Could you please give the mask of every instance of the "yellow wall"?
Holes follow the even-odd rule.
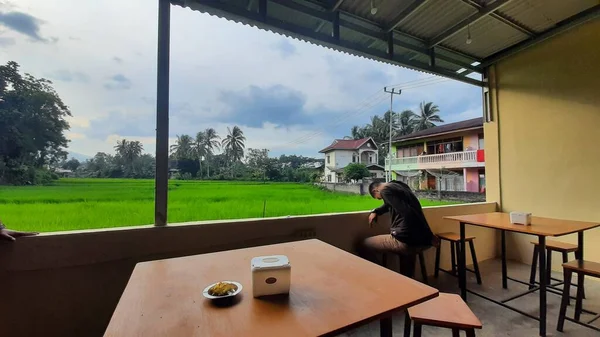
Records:
[[[539,216],[600,222],[600,91],[600,19],[571,30],[521,52],[499,63],[489,72],[493,93],[491,102],[496,119],[493,123],[486,124],[486,161],[488,201],[500,201],[503,211],[527,211]],[[521,235],[510,235],[508,241],[513,259],[530,262],[532,249],[529,241],[533,238]],[[600,228],[585,233],[585,259],[600,262]],[[576,235],[557,239],[575,244]],[[559,269],[558,258],[554,258],[555,269]]]

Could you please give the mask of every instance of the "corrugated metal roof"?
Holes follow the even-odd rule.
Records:
[[[466,44],[469,28],[465,27],[456,34],[442,43],[442,45],[451,48],[460,50],[472,55],[483,58],[513,45],[528,38],[529,36],[505,24],[490,17],[485,17],[470,26],[471,40],[470,44]]]
[[[387,27],[395,18],[400,13],[417,0],[373,0],[373,4],[377,11],[375,15],[371,14],[371,1],[357,0],[345,0],[339,8],[343,10],[358,16],[368,18]]]
[[[400,30],[426,40],[432,39],[440,33],[467,17],[477,12],[474,8],[460,1],[454,0],[429,0],[401,24],[397,28]]]
[[[512,1],[497,11],[502,13],[536,32],[540,33],[555,26],[559,22],[587,9],[599,4],[599,0],[523,0],[519,1]]]
[[[471,119],[442,125],[420,131],[415,132],[411,134],[398,137],[394,138],[394,142],[396,142],[417,139],[434,136],[451,132],[456,132],[469,129],[479,128],[483,128],[483,118],[481,117]]]
[[[472,44],[466,44],[467,27],[463,27],[440,43],[434,50],[437,56],[435,66],[430,65],[429,48],[431,41],[445,31],[462,23],[467,19],[499,0],[477,0],[467,4],[468,0],[374,0],[378,10],[375,15],[371,14],[371,0],[344,0],[339,9],[340,34],[338,41],[332,37],[334,14],[330,10],[332,2],[328,0],[267,0],[267,10],[265,18],[258,14],[258,0],[171,0],[172,3],[231,20],[354,55],[460,80],[481,86],[481,81],[473,81],[456,74],[456,70],[464,67],[481,73],[481,66],[469,66],[477,61],[486,65],[499,59],[498,53],[506,50],[531,37],[532,32],[545,33],[562,21],[591,8],[578,23],[591,19],[597,19],[600,11],[599,0],[513,0],[496,10],[497,16],[484,16],[470,25]],[[406,14],[406,8],[415,9],[394,31],[394,53],[392,60],[388,54],[387,28],[393,25],[401,13]]]

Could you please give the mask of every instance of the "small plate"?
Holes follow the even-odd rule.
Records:
[[[233,281],[219,281],[222,282],[229,283],[234,285],[238,288],[235,291],[227,295],[221,296],[214,296],[209,294],[208,290],[219,282],[214,283],[206,287],[203,291],[203,296],[209,299],[219,299],[230,298],[235,296],[241,292],[243,288],[241,284],[237,282]]]

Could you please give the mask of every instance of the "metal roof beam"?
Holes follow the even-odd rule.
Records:
[[[325,22],[332,22],[334,18],[331,14],[337,14],[341,16],[337,19],[340,26],[377,40],[376,42],[388,43],[388,36],[384,30],[374,31],[363,26],[350,21],[341,17],[342,12],[345,16],[347,13],[343,11],[338,11],[334,13],[326,13],[313,8],[306,7],[299,3],[287,0],[270,0],[271,2],[303,13],[324,21],[315,28],[315,32],[319,32]],[[468,63],[459,61],[450,57],[444,55],[436,54],[436,58],[469,70],[473,72],[482,73],[482,67],[472,65]],[[424,55],[430,56],[430,50],[424,46],[420,47],[408,43],[394,37],[394,44],[408,50]],[[400,35],[400,32],[394,31],[395,35]],[[375,44],[373,43],[367,48],[370,48]]]
[[[221,12],[224,17],[231,16],[253,21],[256,26],[262,29],[271,31],[312,42],[317,44],[335,49],[346,53],[400,66],[457,80],[466,83],[478,86],[485,85],[482,81],[470,78],[457,73],[453,70],[430,66],[429,64],[410,60],[400,55],[392,55],[384,51],[369,49],[367,46],[337,38],[331,33],[316,33],[314,28],[301,26],[252,11],[248,11],[244,8],[235,7],[223,2],[214,0],[208,1],[189,0],[184,4],[194,10],[205,11],[209,8],[214,11]],[[325,12],[305,6],[297,2],[286,0],[269,0],[269,2],[278,4],[301,12],[319,19],[331,22],[335,20],[332,12]],[[365,34],[386,42],[390,34],[386,34],[383,30],[376,32],[354,23],[347,22],[340,17],[338,25],[354,30],[351,25],[355,26],[357,32]],[[413,48],[415,47],[394,38],[393,43],[400,46],[402,42],[406,47]],[[451,63],[461,66],[448,57],[444,57]],[[442,59],[441,55],[436,55],[437,59]],[[474,71],[481,72],[481,67]]]
[[[385,30],[385,28],[375,22],[346,11],[338,9],[339,12],[344,14],[344,15],[360,21],[373,26],[381,30]],[[482,59],[476,56],[467,54],[459,51],[442,46],[438,46],[438,48],[446,51],[452,54],[475,61],[481,61]],[[425,45],[427,43],[423,39],[396,29],[394,31],[396,35],[401,35],[416,41],[417,42]],[[325,10],[329,10],[331,7],[327,7],[327,3],[320,0],[304,0],[304,2],[319,6]]]
[[[413,13],[425,3],[429,0],[416,0],[404,10],[396,16],[392,22],[388,28],[387,26],[386,32],[388,32],[392,31],[411,15]]]
[[[476,22],[511,1],[512,0],[497,0],[490,5],[483,7],[476,13],[463,20],[434,37],[429,43],[430,48],[439,44],[440,43],[453,36],[465,27]]]
[[[330,1],[331,5],[330,11],[336,11],[345,0],[334,0]]]
[[[507,16],[501,13],[495,12],[490,12],[489,16],[529,36],[532,37],[536,35],[536,33],[532,31],[528,28]],[[466,4],[478,10],[482,10],[483,6],[473,0],[461,0]]]
[[[523,41],[509,48],[499,52],[485,59],[482,63],[482,67],[487,67],[503,59],[530,47],[564,32],[589,21],[600,18],[600,5],[595,5],[595,6],[560,22],[553,28],[547,30],[534,38]]]

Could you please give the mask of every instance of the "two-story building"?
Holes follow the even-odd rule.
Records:
[[[481,117],[459,122],[446,124],[393,139],[392,151],[397,155],[391,161],[392,178],[406,182],[416,189],[429,189],[451,191],[485,192],[485,175],[483,121]],[[386,159],[386,171],[390,169],[389,160]]]
[[[324,182],[343,182],[343,170],[348,164],[355,163],[361,163],[367,166],[371,174],[372,178],[384,178],[384,168],[378,164],[378,146],[371,137],[355,140],[337,139],[330,145],[318,152],[325,155]]]

